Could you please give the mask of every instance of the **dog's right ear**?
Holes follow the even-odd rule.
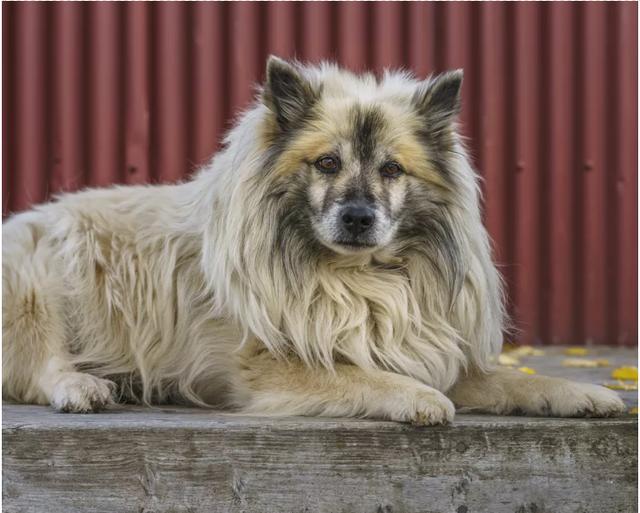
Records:
[[[271,54],[267,61],[267,79],[262,95],[264,103],[276,116],[278,124],[283,131],[289,130],[297,125],[319,97],[311,84],[300,72],[295,66]]]
[[[417,110],[428,123],[430,130],[436,135],[446,129],[460,112],[461,104],[461,89],[463,78],[463,73],[462,69],[446,72],[424,81],[419,87],[414,97],[414,104]]]

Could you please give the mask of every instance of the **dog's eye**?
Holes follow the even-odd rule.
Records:
[[[386,163],[381,167],[380,172],[383,176],[393,178],[397,177],[404,172],[402,168],[398,163],[392,161]]]
[[[315,163],[315,167],[320,171],[327,174],[336,173],[339,169],[340,166],[339,161],[337,158],[330,156],[321,156]]]

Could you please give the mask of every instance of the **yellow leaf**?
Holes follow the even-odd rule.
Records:
[[[618,381],[614,383],[604,383],[603,385],[608,388],[613,390],[630,391],[635,391],[639,389],[637,383]]]
[[[583,368],[588,368],[605,367],[609,365],[609,361],[605,359],[599,359],[591,360],[593,359],[573,358],[569,358],[562,361],[562,366],[566,367]]]
[[[637,367],[628,366],[624,366],[615,369],[612,373],[612,378],[620,380],[631,380],[638,381],[638,371]]]
[[[508,366],[515,366],[520,364],[519,360],[507,354],[502,353],[498,357],[498,361],[499,365]]]
[[[631,408],[629,411],[630,414],[636,414],[637,416],[638,412],[638,407],[633,407],[635,408]]]
[[[518,370],[526,374],[530,374],[531,375],[536,374],[536,372],[534,369],[527,367],[519,367]]]
[[[528,345],[523,345],[509,351],[508,352],[509,355],[514,357],[533,356],[542,356],[546,353],[543,350],[537,349],[532,346]]]
[[[588,350],[582,347],[569,347],[564,350],[564,354],[570,356],[584,356],[588,355]]]

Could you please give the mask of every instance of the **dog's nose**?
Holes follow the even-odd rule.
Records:
[[[341,217],[342,223],[345,229],[354,236],[360,235],[369,229],[373,225],[375,218],[374,212],[371,208],[364,206],[347,206],[342,210]]]

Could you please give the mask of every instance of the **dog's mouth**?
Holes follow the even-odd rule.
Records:
[[[357,233],[350,233],[350,230],[336,222],[335,216],[326,216],[315,220],[312,224],[315,233],[316,239],[326,247],[339,254],[346,255],[350,255],[362,253],[370,253],[379,249],[387,240],[379,240],[379,229],[361,230]],[[351,232],[356,231],[352,229]]]
[[[372,243],[357,241],[342,240],[338,240],[333,242],[335,243],[333,244],[349,248],[360,249],[373,248],[377,246],[376,244]]]
[[[329,244],[326,244],[330,249],[339,254],[347,256],[348,255],[364,254],[372,252],[378,248],[377,244],[366,242],[340,239],[333,241]]]

